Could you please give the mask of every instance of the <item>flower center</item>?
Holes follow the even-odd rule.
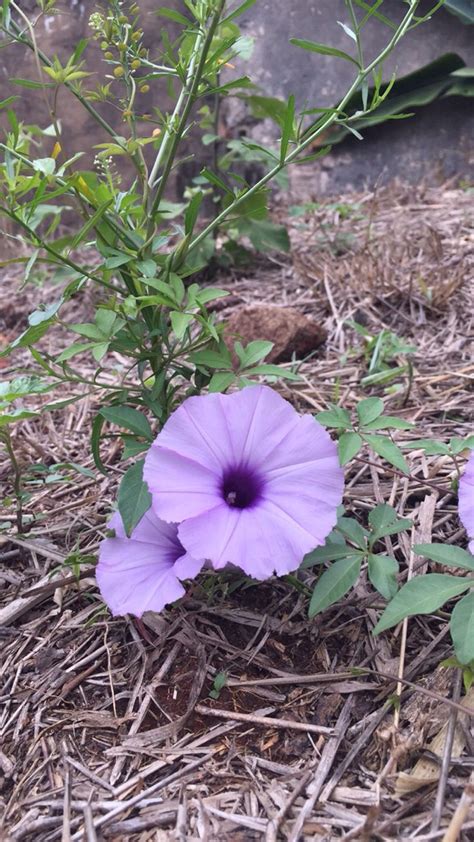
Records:
[[[243,509],[252,507],[260,500],[264,485],[262,478],[256,472],[245,466],[239,466],[227,470],[224,475],[221,488],[222,495],[227,505],[233,508]]]

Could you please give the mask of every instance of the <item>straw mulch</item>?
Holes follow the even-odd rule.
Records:
[[[23,424],[13,433],[16,451],[24,470],[35,464],[79,463],[94,475],[62,469],[68,480],[27,477],[24,516],[30,528],[19,538],[12,529],[0,531],[1,635],[0,793],[5,840],[44,842],[79,840],[315,840],[464,840],[473,839],[474,754],[472,724],[473,692],[466,696],[458,669],[440,663],[451,656],[447,611],[414,619],[376,639],[370,632],[383,604],[362,576],[354,592],[312,621],[307,620],[308,590],[315,578],[311,570],[301,575],[301,591],[285,580],[238,586],[235,576],[203,577],[183,601],[161,615],[112,620],[102,606],[93,579],[93,561],[123,469],[118,439],[105,443],[102,454],[110,469],[107,478],[94,471],[89,445],[90,423],[101,397],[91,395],[59,412]],[[300,367],[300,383],[276,386],[302,411],[318,411],[334,400],[349,408],[367,394],[382,394],[389,412],[416,422],[416,432],[397,435],[400,441],[429,435],[442,440],[469,433],[474,367],[470,357],[474,240],[469,218],[473,190],[393,188],[383,190],[327,203],[300,216],[290,216],[292,255],[266,261],[247,271],[212,279],[231,291],[230,305],[268,301],[296,307],[322,322],[330,336],[325,346]],[[386,539],[386,550],[401,562],[401,580],[434,568],[411,554],[411,542],[441,541],[466,546],[452,486],[453,467],[449,459],[410,453],[414,477],[410,481],[375,458],[354,463],[347,471],[346,508],[363,523],[373,504],[386,500],[413,523],[412,532]],[[412,380],[401,376],[402,390],[394,395],[361,389],[360,379],[368,370],[361,339],[346,322],[353,318],[374,334],[386,327],[416,345]],[[39,291],[29,285],[12,304],[11,282],[3,293],[8,333],[49,289],[47,281]],[[9,462],[3,458],[0,468],[4,492],[11,494]],[[83,557],[79,581],[65,560],[78,552]],[[88,315],[89,299],[74,303],[76,321]],[[226,685],[210,697],[216,675],[226,673]],[[13,373],[8,360],[2,373],[5,379]],[[11,508],[2,513],[14,521]]]

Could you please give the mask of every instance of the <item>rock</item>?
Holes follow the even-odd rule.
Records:
[[[224,334],[228,346],[232,350],[234,341],[239,340],[245,345],[254,340],[266,340],[274,343],[274,347],[265,361],[275,363],[291,361],[294,354],[297,359],[301,359],[311,353],[327,339],[327,332],[319,323],[303,314],[296,309],[278,306],[256,305],[237,309],[228,319]]]

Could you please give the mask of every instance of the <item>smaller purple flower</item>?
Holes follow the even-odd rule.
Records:
[[[459,512],[459,516],[470,540],[468,546],[470,551],[474,556],[474,451],[472,451],[467,463],[463,474],[459,483],[459,504],[458,508]]]
[[[324,428],[310,415],[300,416],[288,402],[267,386],[253,386],[229,395],[213,394],[188,398],[169,418],[145,458],[144,475],[153,499],[152,505],[157,515],[168,522],[179,523],[178,537],[191,555],[209,560],[217,570],[231,563],[258,580],[296,570],[306,553],[323,543],[335,524],[343,490],[343,472],[339,464],[336,446]]]
[[[180,580],[192,579],[201,569],[204,561],[197,561],[186,552],[178,538],[176,525],[162,522],[150,508],[145,514],[133,531],[129,539],[126,535],[119,512],[113,515],[108,528],[115,530],[115,537],[101,541],[96,577],[102,597],[115,617],[129,613],[140,618],[145,611],[161,611],[165,605],[175,601],[184,595],[185,590]]]

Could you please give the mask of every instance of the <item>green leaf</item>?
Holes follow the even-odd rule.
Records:
[[[226,390],[235,380],[235,374],[232,372],[216,372],[212,377],[208,388],[210,393],[217,392],[222,392]]]
[[[261,375],[281,378],[296,382],[301,380],[300,376],[281,366],[269,364],[261,364],[245,370],[245,376],[254,375]]]
[[[461,664],[467,665],[474,661],[474,589],[469,594],[463,597],[455,606],[452,613],[450,625],[450,631],[454,646],[457,658]]]
[[[371,582],[376,589],[384,598],[388,600],[394,597],[398,590],[398,586],[396,578],[399,568],[396,560],[388,556],[380,554],[369,554],[368,559],[368,575]]]
[[[423,450],[428,455],[449,455],[449,446],[443,443],[443,442],[420,439],[404,443],[404,447],[411,450]]]
[[[226,349],[221,351],[206,350],[194,353],[190,358],[195,365],[201,365],[209,368],[222,369],[232,368],[232,362],[230,354]]]
[[[101,338],[110,338],[124,323],[122,319],[118,318],[115,312],[111,310],[103,308],[99,308],[96,313],[95,318],[96,324],[101,334]]]
[[[130,536],[133,530],[151,505],[152,499],[147,486],[143,479],[143,472],[144,460],[139,460],[132,466],[127,471],[123,477],[118,490],[118,509],[121,516],[126,534]]]
[[[104,357],[108,350],[109,346],[109,342],[99,342],[92,345],[91,350],[94,358],[98,363]]]
[[[366,376],[361,379],[361,385],[363,386],[382,385],[391,381],[406,373],[409,368],[405,365],[385,369],[385,370],[372,374]]]
[[[53,175],[55,171],[56,165],[55,159],[48,157],[45,158],[37,159],[31,162],[34,170],[43,174],[47,176]]]
[[[102,474],[107,475],[107,469],[101,458],[100,451],[100,441],[102,429],[105,422],[105,419],[100,413],[95,416],[92,426],[91,437],[91,449],[95,465]]]
[[[213,287],[208,287],[199,291],[196,295],[196,300],[199,304],[204,305],[210,301],[226,297],[230,294],[228,291]]]
[[[357,405],[357,413],[360,425],[367,425],[379,417],[382,413],[384,409],[384,402],[379,398],[375,397],[371,397],[360,401]]]
[[[441,564],[464,569],[469,570],[474,572],[474,556],[469,552],[461,548],[452,545],[434,543],[430,544],[415,544],[414,551],[419,555]]]
[[[379,504],[369,513],[368,520],[372,529],[371,540],[372,545],[379,539],[402,531],[412,527],[412,520],[407,518],[403,519],[399,519],[396,511],[389,504]]]
[[[354,557],[358,556],[362,559],[364,556],[364,552],[356,553],[352,548],[347,546],[345,542],[340,544],[328,542],[322,547],[318,547],[305,556],[300,566],[300,569],[306,569],[328,561],[336,561],[349,556]]]
[[[191,235],[198,217],[199,212],[204,196],[204,195],[200,190],[199,192],[195,193],[186,209],[184,216],[185,230],[185,235]]]
[[[417,576],[406,583],[398,592],[386,608],[374,629],[372,633],[377,634],[399,623],[408,616],[428,614],[435,612],[446,602],[469,588],[472,583],[470,579],[460,579],[453,576],[442,574],[427,574]]]
[[[54,87],[54,83],[46,83],[29,80],[21,78],[10,78],[9,82],[19,86],[31,89],[38,89],[49,88]]]
[[[63,352],[56,357],[56,362],[64,362],[70,359],[74,356],[89,349],[91,347],[90,343],[74,343],[68,346]]]
[[[285,117],[282,129],[282,134],[280,146],[280,164],[283,165],[285,160],[290,140],[294,138],[295,106],[295,99],[294,95],[290,95],[288,101]]]
[[[334,562],[321,576],[316,585],[311,598],[308,614],[312,617],[320,613],[328,607],[336,602],[345,595],[356,582],[360,573],[361,563],[361,559],[360,555],[351,555]]]
[[[149,441],[153,441],[153,433],[148,419],[140,412],[132,407],[120,405],[104,408],[99,412],[105,419],[138,435],[143,437]]]
[[[255,4],[256,0],[243,0],[245,1],[241,4],[226,17],[222,20],[222,24],[226,24],[242,14],[249,9]]]
[[[14,410],[10,410],[8,413],[3,413],[0,409],[0,427],[6,426],[6,425],[29,418],[37,416],[39,413],[34,411],[30,411],[25,409],[18,409]]]
[[[351,427],[351,420],[350,415],[347,410],[337,406],[334,406],[329,410],[322,411],[316,414],[316,420],[324,426],[327,427],[341,429],[347,429]]]
[[[123,253],[119,254],[115,254],[111,256],[106,259],[104,264],[105,268],[110,269],[117,268],[130,262],[133,260],[133,256]]]
[[[193,315],[175,311],[171,311],[170,316],[171,322],[173,330],[179,340],[183,339],[186,331],[194,319]]]
[[[364,424],[364,431],[380,430],[394,428],[392,429],[408,430],[413,429],[415,425],[412,423],[400,418],[394,416],[384,415],[367,424]]]
[[[155,10],[157,15],[168,19],[181,24],[187,27],[191,25],[192,21],[187,18],[176,10],[164,7]]]
[[[365,550],[368,533],[355,519],[344,517],[339,517],[337,523],[337,528],[343,535],[360,549]]]
[[[324,55],[328,55],[340,58],[349,61],[359,67],[358,62],[351,56],[343,51],[337,49],[329,46],[303,39],[294,38],[290,38],[290,43],[303,49],[309,51]]]
[[[363,436],[364,439],[377,454],[386,460],[407,475],[409,472],[409,467],[399,447],[388,438],[381,436],[367,434]]]
[[[145,452],[149,449],[149,444],[138,441],[135,437],[124,434],[122,436],[124,447],[121,458],[124,460],[135,457]]]
[[[243,349],[239,342],[236,342],[234,346],[242,368],[246,368],[259,362],[269,354],[275,343],[263,340],[256,340],[251,342]]]
[[[361,436],[357,433],[353,432],[346,432],[341,435],[338,442],[338,450],[340,463],[342,467],[349,462],[359,451],[363,443]]]

